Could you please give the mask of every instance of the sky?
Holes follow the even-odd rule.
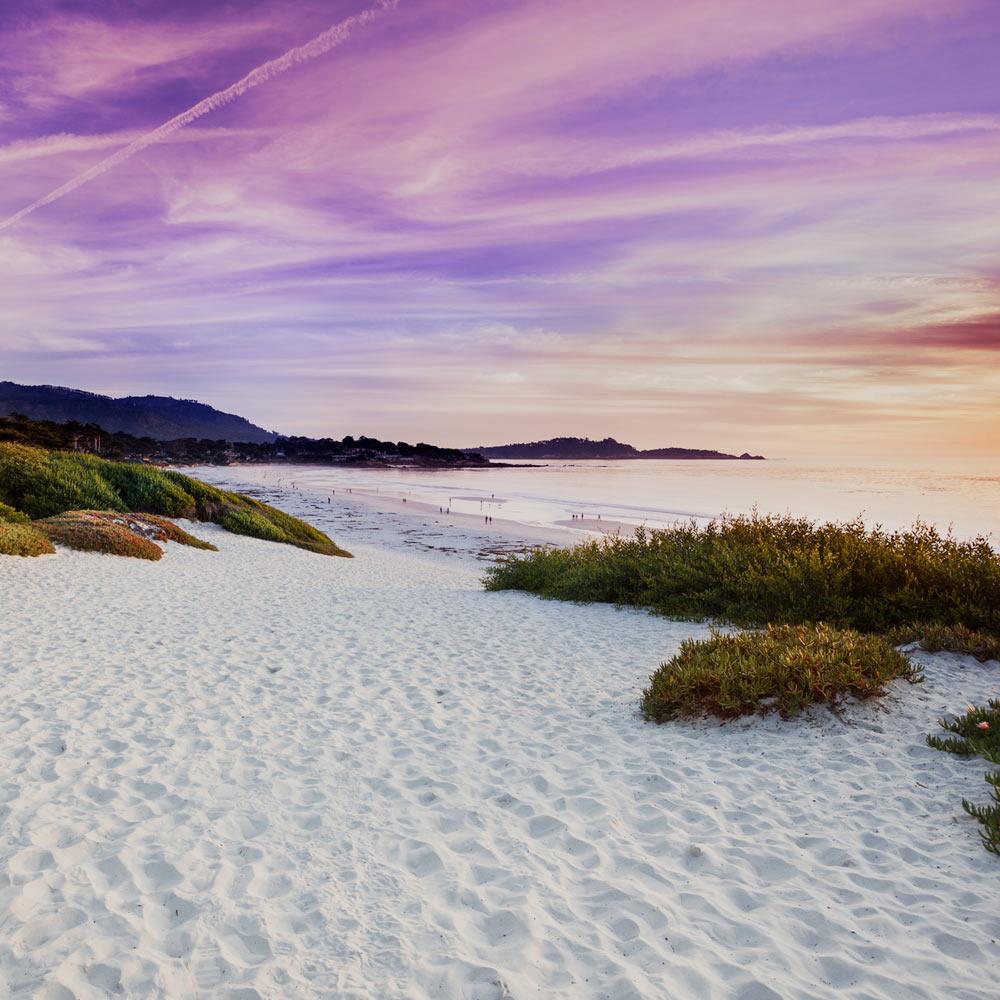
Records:
[[[285,433],[370,436],[464,446],[572,435],[614,436],[644,448],[674,445],[781,455],[1000,458],[1000,2],[993,0],[604,0],[272,0],[207,3],[200,0],[0,0],[0,379],[71,386],[114,395],[155,393],[198,399]]]

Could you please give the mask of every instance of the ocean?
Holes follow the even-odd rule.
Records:
[[[995,545],[1000,531],[1000,475],[986,461],[939,468],[782,461],[678,461],[636,460],[551,462],[525,466],[441,471],[286,465],[232,467],[228,477],[267,486],[291,486],[321,495],[346,490],[418,501],[460,513],[494,516],[543,527],[578,518],[608,520],[659,527],[691,519],[700,523],[725,514],[768,513],[790,514],[823,521],[862,518],[867,525],[894,529],[912,525],[917,519],[962,538],[988,534]]]

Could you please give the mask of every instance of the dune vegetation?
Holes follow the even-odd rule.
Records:
[[[487,590],[520,590],[559,600],[596,601],[641,608],[672,618],[712,621],[753,630],[733,635],[714,632],[709,640],[684,642],[678,654],[655,671],[642,698],[642,713],[654,723],[708,715],[724,718],[774,711],[788,717],[815,703],[835,706],[848,697],[860,699],[881,695],[892,680],[920,681],[922,672],[896,647],[911,644],[927,652],[951,651],[986,661],[1000,659],[1000,558],[986,537],[963,542],[919,522],[905,531],[867,530],[860,519],[844,524],[817,524],[805,518],[754,515],[714,521],[704,527],[691,524],[586,542],[569,549],[539,548],[507,559],[486,572]],[[944,725],[953,736],[929,738],[931,745],[953,753],[976,754],[1000,763],[1000,701],[984,709],[970,709],[968,717]],[[987,774],[995,800],[984,807],[963,801],[964,809],[981,823],[985,848],[1000,855],[1000,773]]]
[[[514,589],[563,600],[604,602],[639,607],[673,618],[717,621],[752,628],[781,623],[821,622],[865,632],[881,632],[918,623],[957,625],[985,632],[1000,632],[1000,559],[984,537],[964,543],[920,523],[905,531],[866,530],[862,522],[819,524],[800,518],[755,515],[715,521],[704,527],[691,524],[586,542],[571,549],[538,549],[498,564],[486,575],[487,590]]]
[[[862,522],[817,524],[803,518],[755,515],[717,520],[704,527],[691,524],[586,542],[570,549],[540,548],[506,559],[489,570],[484,583],[488,590],[519,590],[554,599],[604,602],[641,608],[672,618],[712,621],[753,630],[684,642],[676,656],[658,668],[641,698],[644,717],[656,722],[709,715],[724,718],[774,711],[788,717],[815,703],[835,707],[846,698],[878,697],[892,680],[919,681],[922,673],[897,647],[911,643],[928,652],[951,651],[986,661],[1000,659],[1000,557],[985,537],[963,542],[921,523],[902,531],[867,530]],[[982,710],[971,707],[967,717],[942,724],[953,736],[928,738],[932,746],[958,754],[979,754],[1000,763],[1000,701]],[[982,824],[985,847],[1000,855],[1000,771],[986,776],[995,791],[993,805],[962,804]]]
[[[171,541],[199,549],[217,551],[214,545],[197,538],[166,519],[155,515],[96,511],[70,511],[34,522],[33,526],[54,542],[74,549],[156,560],[162,558],[163,550],[156,542]]]
[[[888,682],[897,678],[918,682],[921,673],[909,659],[880,637],[818,624],[769,626],[766,630],[726,635],[715,631],[709,639],[684,641],[678,654],[652,674],[650,687],[644,692],[642,706],[646,718],[657,722],[709,714],[724,718],[773,710],[787,718],[814,704],[836,705],[849,696],[861,699],[883,693]]]
[[[325,555],[350,556],[324,533],[302,521],[250,497],[217,488],[177,472],[153,466],[115,462],[87,454],[49,450],[8,442],[0,442],[0,554],[42,554],[53,551],[51,542],[84,549],[155,559],[156,542],[170,540],[203,548],[212,548],[164,519],[179,518],[216,523],[232,533],[283,543]]]
[[[941,729],[952,735],[946,736],[928,736],[927,741],[931,747],[962,756],[981,756],[991,763],[1000,765],[1000,699],[990,701],[985,707],[969,706],[967,712],[959,717],[940,721]],[[991,853],[1000,856],[1000,770],[986,773],[985,779],[992,788],[993,801],[981,807],[963,798],[962,805],[964,810],[982,825],[981,835],[984,847]]]
[[[4,503],[0,502],[0,523],[26,523],[31,520],[23,513]]]
[[[948,625],[933,624],[924,626],[916,625],[891,629],[885,637],[894,645],[904,645],[915,643],[917,647],[927,652],[951,652],[972,656],[981,662],[992,660],[1000,660],[1000,636],[992,635],[974,630],[961,625]]]
[[[29,556],[36,556],[54,553],[55,549],[47,536],[31,524],[15,523],[0,520],[0,555]]]

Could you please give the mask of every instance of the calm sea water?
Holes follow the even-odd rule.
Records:
[[[762,512],[802,515],[819,520],[844,520],[862,516],[868,526],[880,524],[889,529],[911,525],[917,518],[965,538],[989,533],[995,545],[1000,537],[1000,475],[984,463],[949,469],[924,469],[880,466],[837,466],[779,461],[641,461],[554,462],[523,468],[499,468],[434,472],[340,468],[323,466],[250,466],[230,469],[231,478],[271,485],[296,483],[298,488],[321,493],[348,489],[413,500],[472,514],[487,514],[537,525],[551,525],[580,515],[656,527],[691,518],[701,521],[723,514],[748,513],[755,507]]]

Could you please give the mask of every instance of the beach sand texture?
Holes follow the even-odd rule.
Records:
[[[923,746],[939,715],[996,694],[1000,667],[950,655],[925,656],[927,683],[895,686],[885,705],[850,708],[844,722],[824,711],[791,723],[774,719],[654,726],[637,717],[638,696],[649,673],[701,627],[602,606],[580,606],[479,589],[480,567],[354,544],[354,561],[327,559],[200,525],[184,526],[220,546],[217,554],[171,546],[160,564],[63,551],[53,558],[0,560],[0,672],[0,995],[13,997],[440,998],[844,998],[886,1000],[995,997],[1000,969],[999,868],[960,809],[961,795],[984,800],[983,762],[965,762]]]

